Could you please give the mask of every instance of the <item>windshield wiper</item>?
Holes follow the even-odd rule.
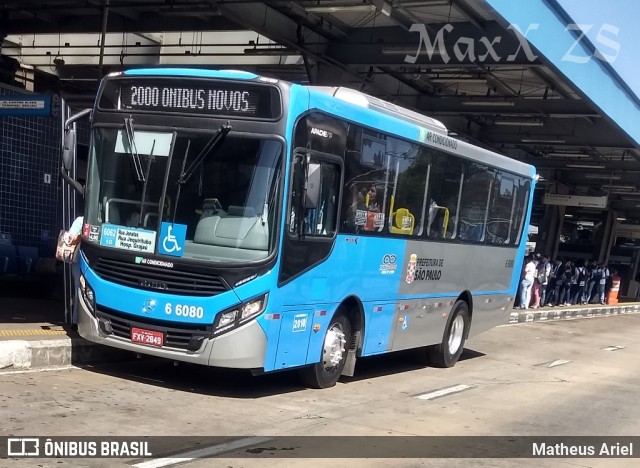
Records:
[[[134,137],[135,133],[132,116],[128,118],[124,117],[124,124],[127,137],[129,143],[128,147],[130,156],[131,156],[137,178],[139,182],[145,182],[146,179],[143,170],[142,165],[137,149]]]
[[[226,125],[222,125],[218,131],[209,139],[200,152],[194,159],[189,167],[185,172],[183,163],[183,169],[177,183],[182,186],[187,183],[193,175],[198,167],[208,155],[212,153],[224,140],[226,136],[232,128],[228,121]]]
[[[187,145],[184,156],[181,171],[181,178],[185,170],[186,162],[188,157],[191,141],[192,140],[188,140]],[[179,200],[182,187],[183,183],[178,183],[177,194],[176,192],[175,208],[177,208]],[[172,224],[175,224],[175,218],[177,209],[174,209],[173,214],[172,220]]]
[[[186,161],[188,156],[191,140],[188,141],[187,147],[183,161],[180,175],[177,182],[178,187],[176,195],[176,200],[173,213],[172,223],[174,223],[177,211],[179,199],[182,187],[189,181],[197,169],[209,154],[212,154],[215,149],[220,146],[226,136],[232,128],[228,121],[226,125],[222,125],[218,131],[209,139],[202,149],[194,159],[190,166],[185,171]]]
[[[155,146],[156,140],[154,139],[150,153],[148,159],[145,172],[143,174],[143,186],[141,199],[140,206],[140,213],[138,223],[138,227],[143,227],[143,223],[144,205],[145,201],[149,175],[150,173],[151,165],[153,161],[153,154]]]

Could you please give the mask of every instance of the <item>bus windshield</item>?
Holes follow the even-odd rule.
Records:
[[[282,154],[282,143],[273,139],[228,134],[216,145],[211,147],[212,133],[177,131],[166,132],[134,129],[129,134],[122,128],[95,128],[93,136],[93,146],[89,163],[86,200],[86,219],[92,230],[91,240],[107,247],[149,254],[157,254],[211,262],[242,262],[259,260],[267,257],[274,245],[275,221],[279,176]],[[187,179],[181,177],[198,156],[203,157]],[[166,243],[167,231],[170,244]]]

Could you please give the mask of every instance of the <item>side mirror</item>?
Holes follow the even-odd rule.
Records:
[[[64,139],[62,159],[63,166],[66,171],[70,171],[72,168],[75,160],[77,144],[76,130],[72,128],[65,129]]]

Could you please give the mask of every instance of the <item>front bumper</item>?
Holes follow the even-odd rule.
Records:
[[[216,367],[256,369],[265,368],[265,356],[267,348],[267,337],[258,322],[254,320],[218,337],[210,338],[206,332],[169,328],[157,325],[145,324],[144,319],[123,315],[116,316],[101,310],[98,305],[97,318],[90,313],[81,294],[77,294],[79,305],[78,329],[81,336],[89,341],[130,351],[169,359]],[[165,332],[166,345],[162,347],[141,344],[132,342],[128,331],[132,326]],[[204,336],[198,349],[190,352],[176,343],[188,341],[190,336]],[[100,326],[100,321],[109,322],[109,326]],[[173,340],[166,339],[171,333]],[[112,329],[111,334],[104,329]]]

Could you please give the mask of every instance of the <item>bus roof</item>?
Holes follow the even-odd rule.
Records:
[[[437,120],[391,103],[355,90],[344,87],[332,87],[308,86],[309,89],[315,90],[362,107],[366,107],[401,119],[427,128],[432,131],[447,135],[448,133],[446,126]]]
[[[375,128],[384,128],[386,132],[400,137],[409,138],[422,143],[476,162],[515,173],[530,178],[535,178],[537,170],[533,166],[487,149],[448,136],[447,128],[439,121],[410,110],[348,88],[303,86],[311,93],[312,100],[310,106],[338,115],[343,118],[366,125],[365,121],[370,120],[365,113],[372,113],[377,116]],[[331,98],[340,100],[343,108],[337,113],[335,105],[326,101]],[[431,132],[439,137],[426,139],[422,137]]]
[[[244,79],[245,80],[260,78],[259,75],[249,72],[237,70],[216,70],[202,69],[180,68],[167,68],[161,67],[159,68],[148,68],[132,69],[124,71],[123,74],[127,76],[180,76],[185,77],[210,78]]]

